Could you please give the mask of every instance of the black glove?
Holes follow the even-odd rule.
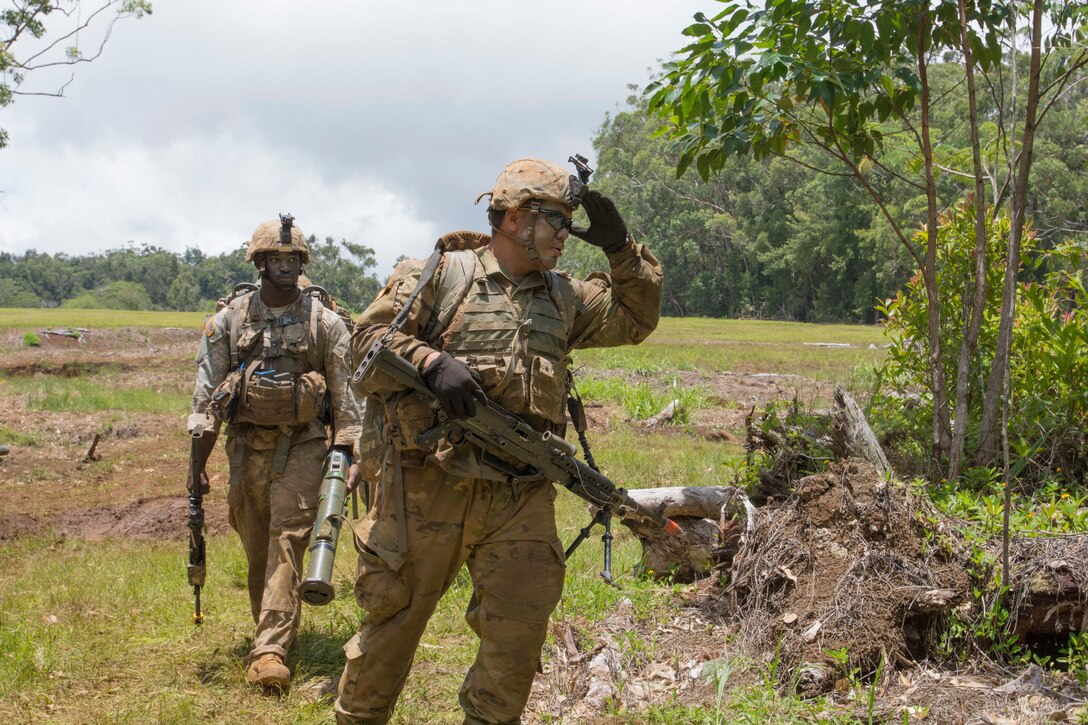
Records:
[[[482,379],[477,371],[445,352],[441,352],[422,372],[424,382],[438,398],[443,411],[452,419],[461,419],[473,417],[476,413],[476,399],[486,399],[482,386]]]
[[[627,227],[612,201],[596,190],[589,190],[583,199],[582,206],[586,213],[590,224],[588,228],[572,227],[571,233],[590,244],[598,247],[608,254],[622,250],[628,243]]]

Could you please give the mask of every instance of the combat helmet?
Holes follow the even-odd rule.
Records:
[[[247,249],[246,262],[253,262],[257,254],[268,252],[284,254],[299,253],[303,264],[307,264],[311,261],[303,232],[294,222],[294,218],[289,214],[281,214],[279,220],[267,221],[260,224],[254,231]]]
[[[477,204],[485,196],[490,196],[489,208],[496,210],[514,209],[521,207],[531,200],[550,201],[573,207],[579,206],[581,199],[580,190],[574,188],[578,179],[570,175],[568,171],[548,161],[530,158],[517,160],[506,166],[499,175],[490,191],[484,192],[476,198]]]

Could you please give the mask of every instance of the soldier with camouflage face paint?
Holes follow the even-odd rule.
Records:
[[[257,226],[246,254],[260,272],[260,289],[235,297],[207,321],[197,357],[198,367],[189,430],[201,424],[207,432],[200,440],[199,466],[202,487],[208,488],[205,464],[215,444],[220,424],[227,422],[227,452],[230,468],[229,521],[242,540],[249,566],[248,587],[256,631],[245,677],[251,685],[284,691],[292,678],[284,660],[295,639],[300,617],[300,602],[297,592],[304,553],[315,515],[323,461],[329,444],[326,426],[332,427],[332,446],[350,450],[360,431],[361,408],[348,387],[349,372],[345,360],[350,335],[343,319],[313,296],[300,294],[298,280],[309,255],[304,236],[289,215]]]
[[[456,231],[438,240],[444,254],[430,279],[422,262],[403,262],[356,325],[350,346],[355,367],[373,343],[391,333],[389,348],[416,365],[450,417],[471,417],[482,394],[517,414],[540,431],[563,434],[571,350],[639,343],[656,328],[660,311],[662,267],[646,247],[632,239],[613,203],[552,162],[526,158],[506,166],[493,186],[488,212],[492,235]],[[357,394],[371,396],[368,410],[382,410],[376,429],[366,425],[359,449],[377,450],[383,461],[371,508],[359,532],[362,544],[354,593],[366,616],[357,635],[345,645],[346,662],[335,707],[339,723],[387,723],[406,679],[425,624],[465,563],[475,590],[465,618],[481,640],[477,656],[462,685],[459,699],[467,723],[518,723],[529,695],[551,613],[561,596],[565,565],[554,517],[555,487],[547,480],[510,483],[512,462],[488,459],[475,447],[442,440],[422,450],[416,436],[432,424],[435,412],[421,395],[378,382],[365,387],[354,383]],[[605,251],[612,274],[595,274],[580,282],[554,270],[571,232]],[[588,214],[589,229],[572,228],[571,217],[579,203]],[[394,320],[406,308],[402,327]]]

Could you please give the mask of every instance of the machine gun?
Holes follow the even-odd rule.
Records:
[[[326,605],[334,598],[335,590],[331,580],[339,535],[345,512],[346,483],[352,457],[343,451],[334,449],[329,452],[325,464],[325,471],[320,489],[315,523],[308,550],[310,557],[305,577],[297,589],[303,601],[316,606]]]
[[[516,415],[489,399],[477,402],[475,416],[465,419],[451,419],[438,409],[436,424],[419,435],[416,444],[427,449],[443,437],[454,446],[470,442],[482,450],[482,462],[507,474],[509,482],[513,484],[544,479],[558,483],[599,509],[597,516],[568,550],[568,556],[586,536],[594,523],[606,523],[613,514],[621,516],[628,512],[655,523],[672,536],[680,533],[680,525],[635,500],[601,473],[575,458],[576,449],[570,442],[550,432],[540,433]],[[423,381],[415,366],[389,348],[384,338],[371,346],[353,376],[353,382],[358,383],[378,374],[392,378],[399,384],[422,394],[434,402],[438,398]],[[610,535],[605,542],[605,580],[610,581]],[[519,471],[507,463],[510,458],[517,461],[528,469]]]
[[[205,583],[206,565],[205,518],[203,508],[202,458],[200,440],[205,432],[203,426],[199,425],[192,429],[190,460],[190,469],[192,484],[188,492],[188,500],[189,556],[187,568],[188,581],[194,591],[194,603],[193,624],[202,624],[204,617],[201,604],[201,590]]]

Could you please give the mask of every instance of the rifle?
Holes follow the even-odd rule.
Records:
[[[631,498],[627,492],[598,471],[575,458],[575,446],[551,432],[540,433],[515,414],[487,399],[477,402],[475,416],[465,419],[451,419],[438,408],[436,424],[416,437],[416,444],[427,449],[443,437],[454,446],[472,442],[481,449],[483,462],[505,473],[512,484],[544,479],[560,483],[571,492],[598,508],[599,512],[567,552],[569,556],[596,522],[606,525],[605,551],[606,559],[605,579],[610,581],[610,533],[607,529],[611,516],[631,512],[661,527],[670,535],[678,535],[681,529],[677,523]],[[359,383],[376,374],[382,374],[436,402],[438,398],[423,381],[414,365],[388,348],[388,342],[384,338],[373,343],[353,375],[353,383]],[[519,472],[495,454],[515,459],[529,468],[528,472]]]
[[[191,440],[190,465],[192,484],[188,492],[189,559],[187,569],[189,584],[193,586],[195,603],[193,617],[194,624],[202,624],[204,618],[201,605],[201,588],[205,585],[206,565],[205,519],[203,508],[202,467],[200,439],[204,432],[203,425],[193,427]]]
[[[339,535],[345,512],[346,481],[352,458],[342,450],[331,450],[326,458],[325,469],[319,493],[317,513],[308,551],[310,555],[306,576],[298,587],[299,596],[309,604],[317,606],[327,605],[334,597],[335,589],[331,580]]]

